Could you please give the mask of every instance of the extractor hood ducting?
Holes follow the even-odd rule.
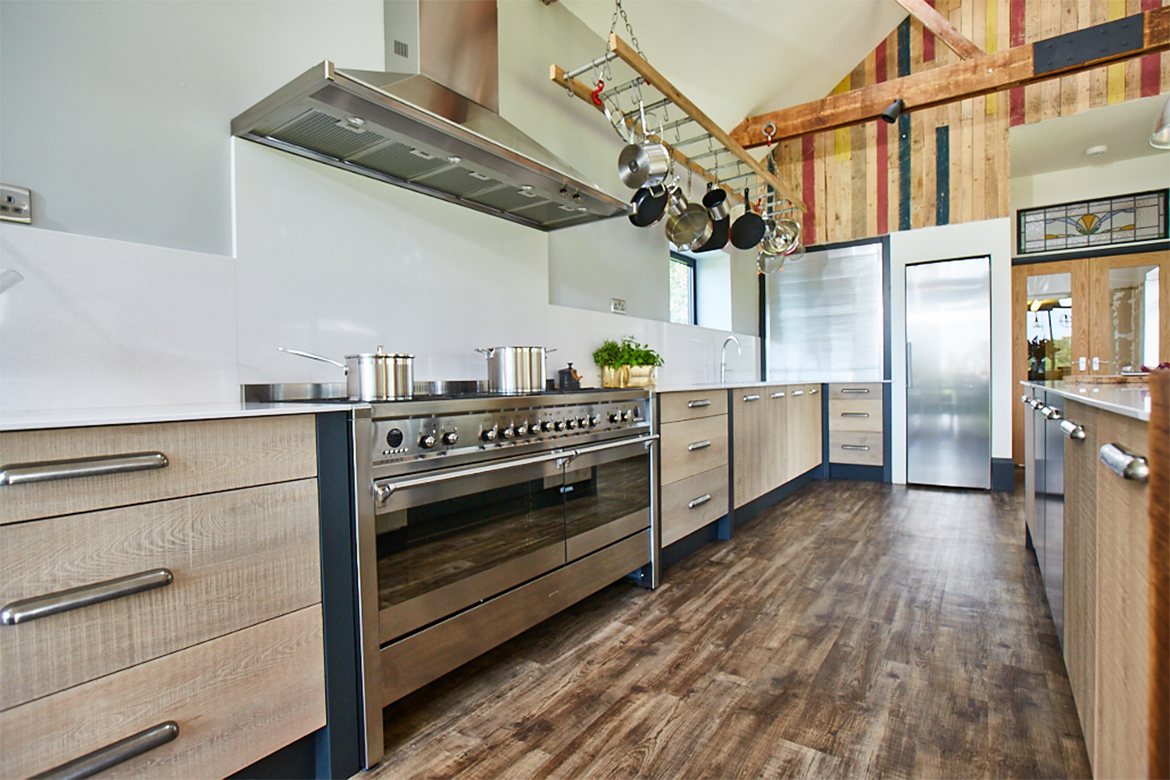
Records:
[[[542,230],[551,230],[626,214],[627,204],[607,194],[498,115],[496,0],[386,0],[387,68],[404,68],[409,72],[380,72],[338,69],[329,60],[319,64],[233,120],[231,134]]]

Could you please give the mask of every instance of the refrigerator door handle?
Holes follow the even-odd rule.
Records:
[[[912,389],[913,385],[912,349],[911,342],[908,341],[906,345],[906,367],[907,389]]]

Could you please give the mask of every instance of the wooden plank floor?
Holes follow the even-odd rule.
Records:
[[[998,777],[1089,777],[1088,760],[1034,558],[1022,546],[1022,491],[1013,495],[916,488],[843,481],[814,482],[736,532],[735,540],[708,546],[668,572],[654,593],[617,583],[385,710],[387,760],[370,774],[379,778],[467,778]]]

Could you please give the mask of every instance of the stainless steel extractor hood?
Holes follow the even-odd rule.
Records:
[[[387,72],[342,70],[326,60],[234,119],[231,128],[234,135],[543,230],[551,230],[626,214],[626,203],[607,194],[498,115],[496,0],[386,0]]]

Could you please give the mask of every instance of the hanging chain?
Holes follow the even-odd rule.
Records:
[[[610,34],[612,35],[616,32],[619,14],[624,23],[632,45],[639,56],[645,61],[645,57],[642,52],[637,38],[628,19],[626,12],[622,4],[622,0],[615,0],[615,6],[611,26]]]

